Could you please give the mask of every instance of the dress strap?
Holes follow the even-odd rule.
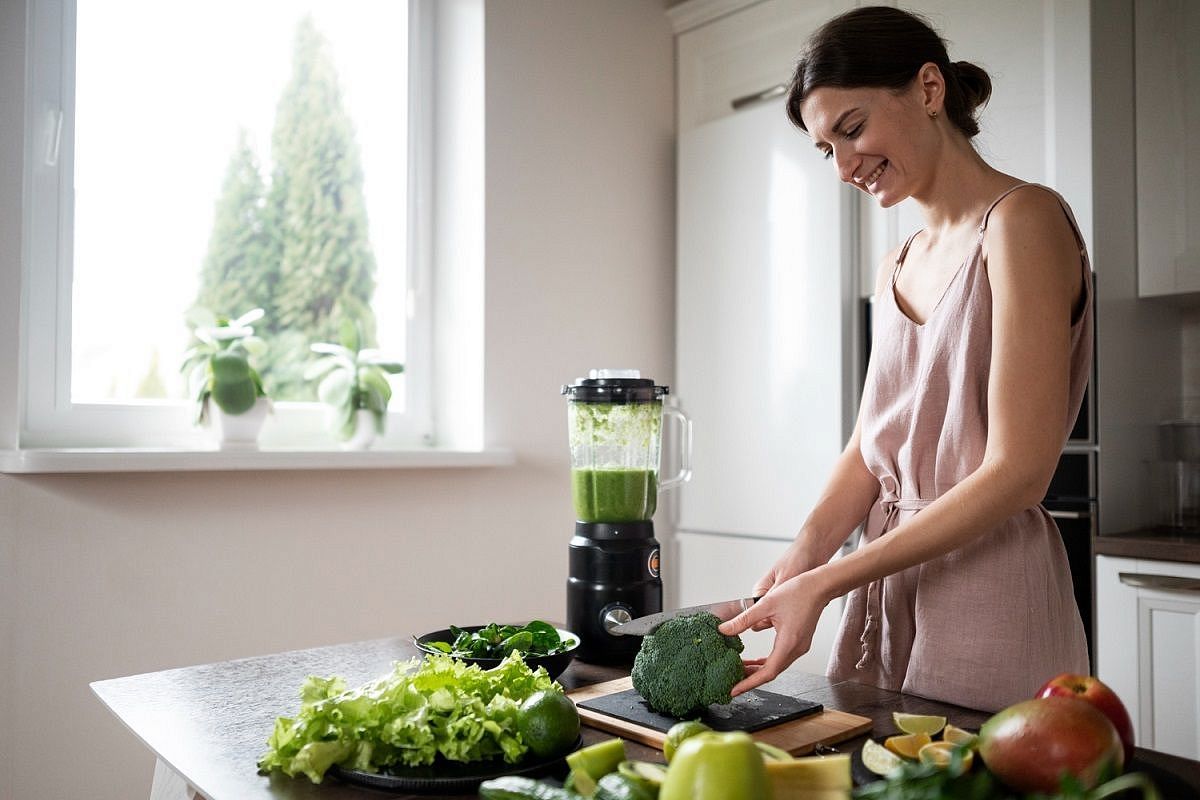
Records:
[[[916,237],[923,229],[919,229],[911,234],[907,239],[901,249],[896,260],[891,281],[894,286],[905,258],[913,241]]]
[[[986,230],[988,220],[993,209],[1006,197],[1018,189],[1028,186],[1038,186],[1035,184],[1026,182],[1017,184],[1004,191],[991,203],[984,215],[979,229],[981,234]]]

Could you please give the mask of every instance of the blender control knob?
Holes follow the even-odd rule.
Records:
[[[627,608],[619,606],[606,609],[602,616],[602,620],[603,626],[606,632],[613,634],[613,629],[617,626],[623,624],[632,620],[632,616]]]

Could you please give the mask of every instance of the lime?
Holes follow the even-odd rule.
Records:
[[[944,769],[950,765],[952,753],[959,746],[947,741],[936,741],[922,747],[917,755],[922,763],[930,764]],[[963,754],[963,772],[969,770],[973,764],[974,753],[967,748]]]
[[[602,741],[573,752],[566,756],[567,764],[576,775],[576,792],[583,788],[579,781],[585,775],[591,778],[593,783],[610,772],[616,771],[620,763],[626,759],[624,740],[617,738]]]
[[[550,689],[533,693],[521,704],[517,717],[517,728],[523,742],[539,757],[547,757],[566,751],[577,741],[580,729],[580,719],[574,702],[561,693]]]
[[[917,734],[897,735],[889,737],[883,742],[886,748],[897,755],[912,760],[917,759],[919,750],[932,741],[928,733],[915,733]]]
[[[947,742],[957,745],[966,745],[973,748],[977,746],[978,742],[978,735],[971,732],[957,727],[949,723],[942,731],[942,739]]]
[[[947,720],[945,716],[923,715],[900,712],[893,712],[893,719],[896,726],[901,732],[908,734],[925,734],[932,736],[938,733],[945,727]]]
[[[862,760],[867,769],[880,776],[886,776],[903,765],[903,760],[898,756],[873,740],[869,738],[864,744],[861,753]]]
[[[669,764],[678,746],[686,739],[697,734],[706,732],[712,729],[703,723],[696,720],[678,722],[668,730],[664,741],[663,750],[665,760]]]

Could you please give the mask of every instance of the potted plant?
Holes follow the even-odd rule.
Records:
[[[192,328],[195,342],[185,355],[182,369],[188,377],[189,392],[196,400],[196,424],[212,425],[222,446],[251,445],[256,442],[259,431],[271,406],[258,373],[251,363],[251,358],[265,351],[265,343],[254,334],[251,324],[265,315],[261,308],[254,309],[234,320],[214,315],[210,310],[198,307],[188,313],[187,318]]]
[[[362,348],[364,337],[357,321],[344,320],[340,330],[340,343],[315,343],[310,348],[322,357],[305,369],[306,380],[320,379],[317,392],[319,400],[331,409],[331,426],[347,449],[365,449],[385,430],[387,409],[393,392],[386,376],[403,372],[403,364],[385,359],[377,348]]]

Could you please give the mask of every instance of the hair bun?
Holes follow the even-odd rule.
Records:
[[[950,64],[951,70],[962,91],[964,103],[967,109],[973,111],[988,102],[992,91],[992,85],[990,77],[984,69],[970,62],[964,61],[957,61]]]

